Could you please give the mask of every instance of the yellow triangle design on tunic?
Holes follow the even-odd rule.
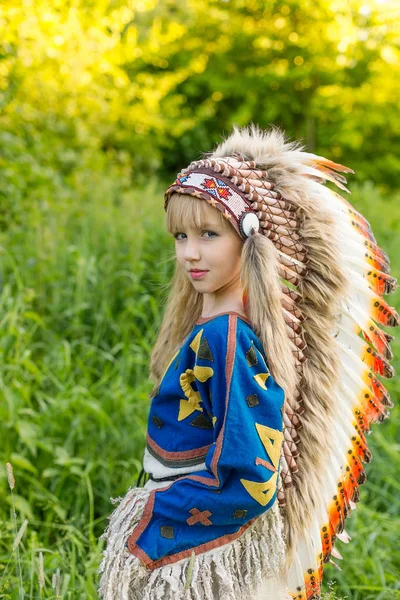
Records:
[[[174,360],[179,353],[179,349],[178,349],[173,356],[165,370],[163,375],[161,379],[163,379],[166,373]]]
[[[210,367],[199,366],[195,365],[194,370],[194,375],[197,380],[201,382],[204,382],[208,380],[214,373],[213,369]]]
[[[181,399],[180,401],[180,405],[178,417],[178,421],[180,421],[184,419],[190,415],[197,410],[203,412],[203,410],[200,406],[196,406],[187,400]]]
[[[267,390],[267,388],[265,384],[265,382],[270,375],[270,373],[260,373],[258,374],[253,376],[253,377],[258,384],[259,384],[262,389]]]
[[[250,495],[260,504],[264,507],[270,501],[276,491],[277,483],[278,471],[272,475],[272,476],[268,481],[264,482],[257,482],[249,480],[244,479],[240,479],[242,484]]]
[[[258,355],[264,364],[265,367],[268,372],[268,367],[265,360],[263,356],[257,348],[256,349],[257,355]]]
[[[178,416],[178,421],[182,420],[191,414],[196,410],[203,412],[203,409],[200,407],[201,397],[200,393],[192,388],[191,383],[195,381],[194,371],[192,369],[188,369],[183,373],[181,373],[180,378],[180,382],[182,390],[187,398],[187,400],[181,399],[180,402],[180,406]]]
[[[183,373],[181,373],[180,378],[180,384],[183,391],[188,400],[193,403],[197,403],[201,402],[201,396],[199,391],[195,391],[192,387],[191,384],[195,381],[195,377],[193,369],[188,369]]]
[[[215,373],[211,367],[204,367],[195,365],[193,369],[188,369],[180,375],[180,383],[183,391],[188,400],[181,399],[178,417],[178,421],[183,420],[197,410],[203,413],[203,408],[200,407],[201,397],[200,393],[192,388],[192,384],[196,379],[201,382],[207,381]],[[202,329],[197,334],[191,342],[190,347],[196,354],[196,359],[200,347],[202,334],[204,330]]]
[[[262,425],[258,423],[255,423],[257,431],[262,442],[268,454],[273,465],[277,470],[281,452],[281,448],[283,441],[283,433],[278,430]]]
[[[202,328],[197,334],[190,344],[190,347],[196,354],[197,357],[198,350],[200,345],[202,334],[204,330]]]

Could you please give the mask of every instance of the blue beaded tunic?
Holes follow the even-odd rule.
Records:
[[[143,515],[128,540],[129,551],[140,559],[150,570],[197,554],[213,550],[238,538],[258,517],[272,506],[276,499],[283,436],[282,429],[283,390],[273,379],[260,341],[246,318],[233,311],[206,318],[200,318],[183,344],[171,359],[152,402],[149,414],[144,465],[147,472],[155,466],[158,478],[174,472],[177,478],[151,490]]]

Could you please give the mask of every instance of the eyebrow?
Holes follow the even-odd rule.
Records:
[[[207,223],[202,223],[201,226],[202,227],[218,228],[218,224],[214,223],[210,223],[206,222]]]
[[[207,223],[201,223],[200,227],[197,229],[208,229],[206,228],[213,229],[217,229],[219,228],[219,224],[206,222]]]

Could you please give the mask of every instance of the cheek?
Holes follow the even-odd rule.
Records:
[[[229,263],[229,272],[232,274],[236,274],[240,269],[240,257],[237,257],[235,254],[233,257],[232,255],[227,265],[227,267]]]
[[[181,247],[177,244],[175,244],[175,255],[176,259],[179,264],[182,264],[182,254]]]
[[[223,243],[218,249],[214,249],[212,256],[209,257],[209,264],[214,266],[214,272],[216,272],[222,277],[228,280],[240,270],[241,247],[239,250],[237,244],[231,244]]]
[[[241,256],[242,244],[238,244],[236,240],[230,240],[230,243],[225,245],[224,252],[220,255],[226,257],[225,262],[228,268],[229,264],[229,272],[235,272],[240,269]]]

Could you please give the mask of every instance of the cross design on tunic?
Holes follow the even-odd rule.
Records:
[[[187,519],[188,526],[189,525],[193,525],[197,523],[202,523],[202,524],[207,526],[212,524],[212,521],[207,518],[213,515],[212,514],[209,510],[201,511],[196,508],[192,508],[189,512],[193,515]]]

